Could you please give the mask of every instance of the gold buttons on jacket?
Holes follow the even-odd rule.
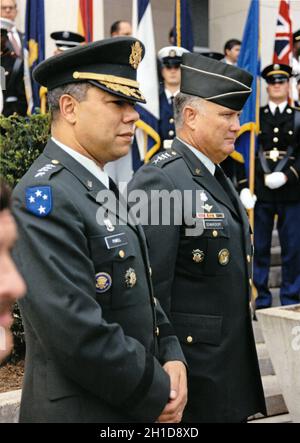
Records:
[[[218,231],[217,230],[213,230],[212,232],[212,236],[216,238],[218,235]]]
[[[57,165],[60,163],[58,160],[53,159],[51,162],[52,164]]]
[[[276,137],[274,137],[273,140],[274,143],[278,143],[279,139]]]
[[[152,269],[149,265],[149,274],[151,278],[152,276]]]
[[[293,135],[293,131],[291,130],[289,130],[288,133],[289,135]]]
[[[119,252],[119,256],[120,258],[124,258],[125,257],[125,253],[124,250],[120,250]]]
[[[230,257],[230,253],[228,249],[223,249],[219,252],[218,256],[219,264],[223,266],[225,266],[229,263]]]
[[[279,128],[277,127],[276,127],[273,129],[274,133],[278,133],[279,132]]]
[[[249,285],[252,286],[252,280],[253,279],[249,278]]]
[[[160,332],[158,327],[156,327],[155,331],[155,335],[158,337]]]
[[[192,336],[188,336],[186,339],[187,343],[191,344],[193,341],[193,337]]]
[[[170,118],[169,121],[170,124],[173,124],[174,122],[174,118]]]
[[[250,263],[251,262],[251,258],[249,254],[247,256],[247,262]]]
[[[292,114],[292,109],[291,108],[287,108],[286,112],[289,114]]]
[[[196,249],[192,251],[193,257],[193,261],[197,263],[199,263],[203,262],[205,255],[203,251],[199,249]]]

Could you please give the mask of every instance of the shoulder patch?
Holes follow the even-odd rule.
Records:
[[[26,209],[33,214],[39,217],[45,217],[50,214],[53,206],[52,194],[52,190],[50,186],[38,186],[36,187],[30,187],[26,188],[26,192],[25,196],[26,202]]]
[[[64,167],[57,161],[56,160],[52,160],[52,162],[47,164],[41,168],[37,170],[34,176],[34,178],[38,178],[48,176],[46,177],[50,178],[52,174],[57,172]]]
[[[173,149],[169,149],[171,150],[159,154],[155,156],[151,162],[151,164],[157,166],[161,167],[166,164],[175,159],[181,157]]]

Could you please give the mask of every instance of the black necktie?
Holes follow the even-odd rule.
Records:
[[[223,171],[218,165],[216,165],[215,172],[214,176],[218,181],[223,189],[230,199],[238,213],[239,213],[238,204],[237,200],[230,187],[228,180]]]
[[[274,113],[275,118],[278,118],[280,115],[281,114],[280,111],[279,107],[277,106],[275,110],[275,115]]]
[[[119,198],[119,190],[115,183],[111,178],[110,176],[109,179],[109,188],[115,195],[118,200]]]

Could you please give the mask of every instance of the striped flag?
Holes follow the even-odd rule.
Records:
[[[26,7],[25,29],[24,70],[24,81],[26,94],[28,105],[28,113],[30,114],[36,112],[36,108],[40,108],[40,86],[32,78],[32,71],[39,63],[45,59],[45,23],[44,4],[44,0],[27,0]]]
[[[273,63],[277,63],[282,64],[291,65],[292,57],[293,40],[292,27],[292,23],[290,17],[290,6],[288,0],[281,0],[280,2],[278,15],[276,29],[274,50],[273,59]]]
[[[93,40],[93,0],[79,0],[78,23],[78,33],[84,36],[87,43],[88,42],[92,42]]]
[[[136,124],[136,134],[132,149],[133,171],[137,170],[140,165],[144,162],[148,162],[151,157],[159,150],[160,144],[160,138],[158,132],[159,110],[159,89],[156,63],[156,55],[152,16],[151,4],[149,0],[133,0],[133,17],[132,21],[133,29],[133,35],[142,41],[145,46],[145,56],[139,66],[137,74],[137,79],[140,84],[140,88],[148,103],[136,105],[136,108],[140,115],[140,119]]]
[[[194,47],[194,42],[192,24],[191,17],[189,9],[188,0],[175,0],[175,19],[174,23],[175,45],[181,47],[183,47],[188,50],[192,52]]]

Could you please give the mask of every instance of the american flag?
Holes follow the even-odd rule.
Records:
[[[291,65],[292,55],[293,40],[292,27],[292,23],[290,17],[290,9],[289,0],[280,0],[279,10],[276,28],[273,63],[277,63],[282,64]]]

